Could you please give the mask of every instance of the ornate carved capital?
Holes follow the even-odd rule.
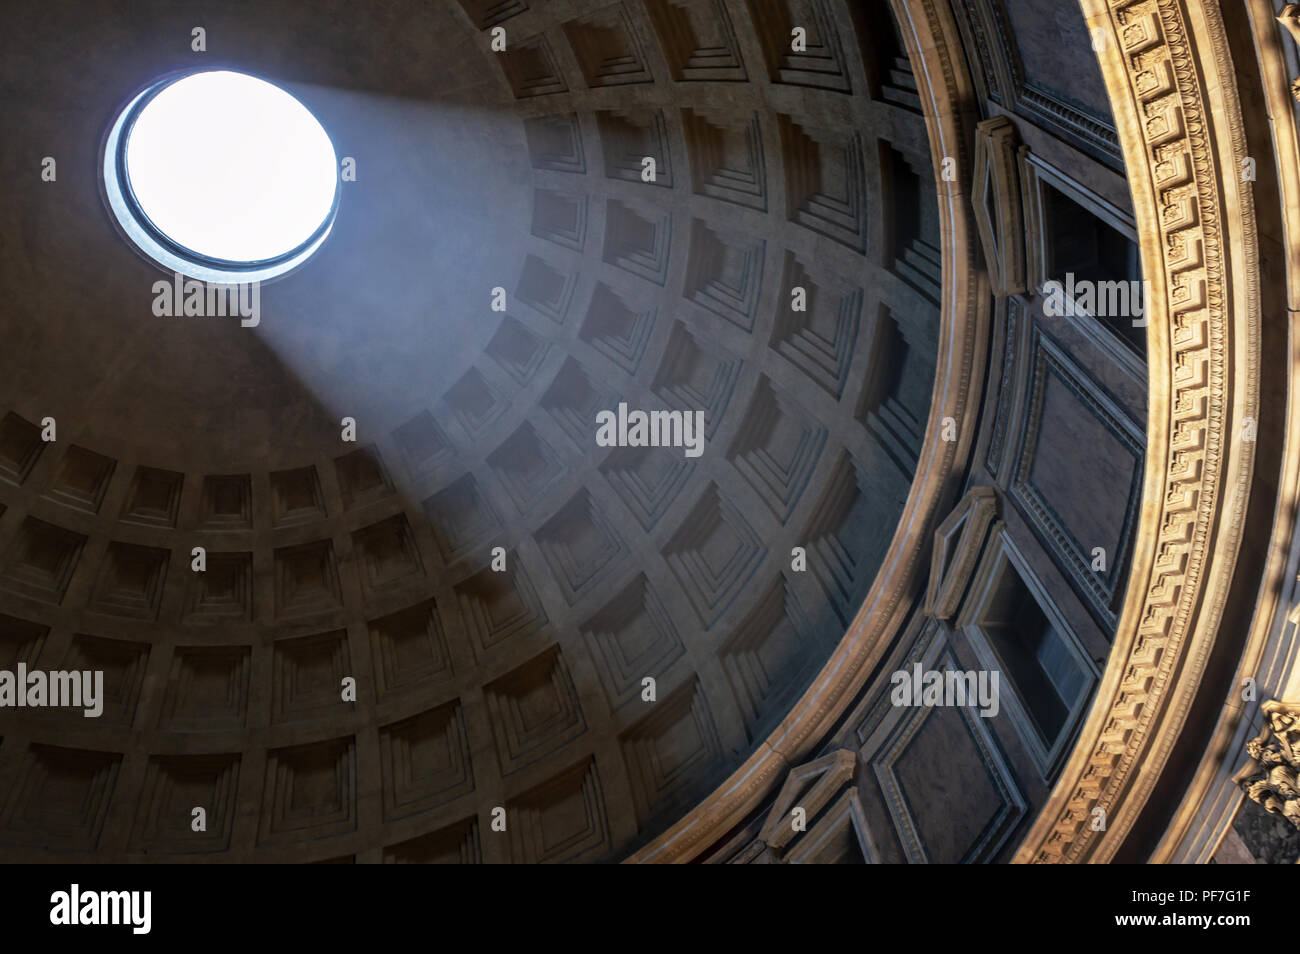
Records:
[[[1300,4],[1288,3],[1278,15],[1277,18],[1281,25],[1286,28],[1296,43],[1300,46]]]
[[[1265,723],[1260,735],[1249,741],[1246,748],[1250,760],[1233,779],[1250,799],[1258,803],[1268,812],[1281,815],[1300,830],[1300,717],[1300,704],[1269,701],[1260,706]]]
[[[1289,33],[1296,44],[1300,47],[1300,4],[1288,3],[1278,15],[1277,20]],[[1291,90],[1296,99],[1300,101],[1300,77],[1291,84]]]

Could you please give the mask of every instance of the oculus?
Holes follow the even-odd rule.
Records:
[[[276,278],[301,264],[319,248],[332,228],[339,201],[338,163],[333,146],[321,123],[299,100],[274,84],[244,73],[222,70],[172,75],[150,85],[127,104],[112,125],[105,144],[103,166],[105,197],[120,228],[145,255],[169,271],[211,283],[248,283]]]

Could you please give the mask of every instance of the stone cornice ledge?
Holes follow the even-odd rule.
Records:
[[[1248,419],[1257,417],[1259,325],[1257,242],[1252,203],[1237,174],[1246,146],[1229,50],[1216,0],[1080,0],[1088,25],[1103,42],[1099,57],[1125,157],[1148,285],[1150,401],[1144,495],[1128,588],[1111,655],[1087,721],[1054,789],[1017,854],[1019,862],[1106,862],[1115,856],[1149,797],[1196,697],[1221,619],[1241,540],[1253,463],[1253,442],[1238,439]]]
[[[1294,374],[1286,373],[1285,437],[1278,480],[1278,495],[1264,576],[1260,583],[1254,621],[1248,631],[1240,663],[1218,724],[1191,785],[1150,861],[1160,863],[1203,863],[1209,861],[1235,817],[1243,796],[1235,778],[1259,713],[1259,701],[1245,702],[1243,688],[1254,679],[1254,700],[1300,697],[1300,537],[1296,532],[1300,498],[1300,382]],[[1300,135],[1288,72],[1283,27],[1293,36],[1296,23],[1284,18],[1300,9],[1292,4],[1279,16],[1272,0],[1245,0],[1271,136],[1272,157],[1281,198],[1287,308],[1293,325],[1300,305]],[[1300,343],[1292,333],[1288,351],[1262,356],[1262,360],[1292,368],[1300,366]],[[1281,414],[1282,408],[1274,404],[1271,413]]]

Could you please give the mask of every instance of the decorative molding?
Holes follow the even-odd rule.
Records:
[[[1131,530],[1138,515],[1142,483],[1143,432],[1139,424],[1131,420],[1119,405],[1045,333],[1033,326],[1023,375],[1016,375],[1016,390],[1025,396],[1018,429],[1022,435],[1013,459],[1014,470],[1008,474],[1010,493],[1021,506],[1046,547],[1103,628],[1111,630],[1117,622],[1116,606],[1124,581],[1121,575],[1127,560],[1132,538]],[[1133,456],[1134,470],[1130,484],[1125,490],[1126,507],[1114,552],[1110,553],[1106,572],[1092,570],[1091,546],[1075,537],[1049,500],[1034,482],[1033,474],[1042,427],[1048,377],[1053,375],[1073,397],[1083,412],[1091,414],[1114,440]]]
[[[1009,426],[1015,409],[1015,392],[1014,383],[1027,320],[1023,298],[1011,297],[999,302],[1001,313],[999,332],[995,337],[995,341],[1000,340],[1002,356],[994,423],[986,454],[986,467],[995,480],[1001,480],[1004,468],[1010,465],[1002,460],[1008,443]]]
[[[969,45],[973,47],[972,55],[978,56],[981,68],[981,93],[1009,110],[1057,131],[1115,166],[1121,160],[1121,151],[1114,125],[1063,102],[1050,91],[1034,87],[1027,79],[1014,31],[1002,0],[959,0],[963,24],[967,28]]]
[[[855,785],[842,792],[838,800],[818,821],[814,827],[787,852],[784,861],[789,864],[817,864],[840,860],[841,855],[834,852],[835,839],[840,838],[841,853],[850,836],[856,843],[847,846],[851,852],[853,846],[867,864],[879,863],[879,857],[868,828],[866,815]]]
[[[1231,690],[1224,700],[1216,730],[1164,836],[1149,860],[1156,863],[1204,863],[1214,857],[1224,837],[1229,837],[1244,794],[1233,778],[1239,769],[1238,755],[1256,731],[1251,718],[1256,709],[1247,706],[1237,688],[1250,678],[1264,697],[1296,698],[1300,688],[1300,540],[1296,532],[1300,510],[1300,456],[1286,454],[1277,473],[1278,496],[1269,537],[1260,547],[1268,556],[1259,585],[1257,605],[1246,636]],[[1260,87],[1273,141],[1272,163],[1280,198],[1286,302],[1293,311],[1300,305],[1300,195],[1300,130],[1290,92],[1289,50],[1278,25],[1274,0],[1247,0],[1243,5],[1251,31]],[[1277,396],[1274,413],[1285,413],[1285,445],[1293,448],[1300,439],[1300,379],[1288,373],[1286,394]],[[1300,360],[1300,344],[1293,339],[1288,347],[1265,356],[1284,369],[1294,368]]]
[[[1022,219],[1025,229],[1024,244],[1026,256],[1025,263],[1025,278],[1027,289],[1033,295],[1047,281],[1049,264],[1043,190],[1039,177],[1037,163],[1031,160],[1031,153],[1028,146],[1021,146],[1017,153],[1017,162],[1022,193]]]
[[[1026,558],[1001,523],[992,529],[992,540],[976,573],[960,615],[952,624],[963,631],[983,670],[1001,672],[1005,682],[1000,695],[1003,713],[1015,729],[1044,781],[1049,781],[1069,751],[1074,732],[1082,719],[1100,675],[1075,632],[1055,604]],[[1015,682],[1012,670],[994,646],[989,627],[1000,622],[1001,613],[992,608],[1009,573],[1018,579],[1058,637],[1061,645],[1082,678],[1073,697],[1060,699],[1067,711],[1057,732],[1050,738],[1046,737],[1031,713],[1022,689]]]
[[[1026,232],[1018,173],[1018,136],[1014,123],[1004,115],[982,121],[976,128],[972,205],[982,244],[994,294],[1001,297],[1026,292],[1025,237]]]
[[[1091,191],[1022,146],[1018,155],[1025,230],[1027,289],[1031,295],[1042,291],[1047,280],[1063,281],[1065,277],[1054,263],[1052,251],[1054,237],[1051,233],[1046,189],[1050,188],[1078,205],[1101,222],[1133,241],[1137,241],[1136,227],[1131,215]],[[1116,332],[1082,307],[1066,309],[1065,320],[1073,325],[1114,363],[1129,374],[1135,382],[1147,382],[1147,370],[1142,357],[1120,340]]]
[[[955,615],[976,567],[978,559],[998,512],[997,492],[991,487],[976,487],[969,490],[961,502],[935,531],[930,571],[924,607],[925,614],[939,620],[949,620]]]
[[[799,864],[841,860],[844,851],[856,850],[867,864],[879,863],[879,855],[868,827],[865,814],[854,779],[858,768],[857,755],[851,750],[839,749],[790,771],[757,837],[731,858],[730,863],[776,863]]]
[[[984,770],[990,789],[1000,801],[981,829],[973,831],[970,843],[962,847],[961,859],[944,859],[966,864],[987,862],[995,858],[1024,816],[1028,803],[1016,780],[1015,773],[989,725],[972,704],[958,706],[955,716],[949,708],[926,706],[904,707],[892,706],[863,745],[859,758],[871,769],[883,795],[885,811],[908,864],[927,864],[936,861],[926,843],[916,809],[897,770],[930,718],[959,718],[979,759],[976,764]],[[925,670],[961,672],[962,668],[953,653],[945,626],[929,621],[917,642],[924,646],[919,662]],[[956,764],[969,771],[970,765],[958,760]],[[949,729],[950,740],[958,731]]]
[[[1055,788],[1017,854],[1025,862],[1106,862],[1115,856],[1145,805],[1161,773],[1137,768],[1164,764],[1186,723],[1220,624],[1240,546],[1253,465],[1253,444],[1232,438],[1258,409],[1259,313],[1258,244],[1250,195],[1232,172],[1247,145],[1229,46],[1218,4],[1202,0],[1081,0],[1089,27],[1105,37],[1100,57],[1131,185],[1149,297],[1149,413],[1143,502],[1128,587],[1108,665],[1087,722]],[[1103,831],[1088,823],[1099,808],[1108,821]]]
[[[954,8],[961,13],[957,20],[967,47],[968,54],[978,63],[979,68],[973,71],[973,78],[978,88],[980,97],[1000,103],[1004,100],[1000,64],[997,60],[992,41],[986,28],[983,17],[975,7],[976,0],[955,0]]]
[[[1100,196],[1062,170],[1053,166],[1026,146],[1021,146],[1017,154],[1026,227],[1027,268],[1030,280],[1028,284],[1030,293],[1039,291],[1044,282],[1051,278],[1062,279],[1063,275],[1051,274],[1051,238],[1048,231],[1045,188],[1050,187],[1075,203],[1116,231],[1137,242],[1136,224],[1129,213]]]
[[[808,817],[813,817],[830,801],[842,786],[853,779],[857,763],[856,754],[849,750],[838,750],[793,770],[789,773],[758,837],[772,848],[782,849],[796,839],[797,830],[791,823],[791,813],[796,808],[802,808]]]
[[[1269,813],[1281,815],[1300,830],[1300,716],[1300,704],[1275,701],[1264,702],[1260,710],[1266,721],[1260,734],[1248,742],[1246,748],[1250,760],[1233,779],[1251,800],[1259,804]]]

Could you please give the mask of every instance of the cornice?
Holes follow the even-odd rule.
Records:
[[[1115,855],[1145,804],[1184,725],[1217,635],[1240,544],[1253,465],[1253,443],[1240,437],[1258,412],[1259,309],[1257,244],[1251,199],[1236,172],[1245,153],[1245,136],[1229,49],[1217,3],[1194,0],[1081,0],[1088,25],[1103,42],[1099,56],[1126,161],[1148,289],[1150,398],[1143,500],[1127,593],[1107,669],[1073,753],[1015,860],[1025,862],[1105,862]]]

